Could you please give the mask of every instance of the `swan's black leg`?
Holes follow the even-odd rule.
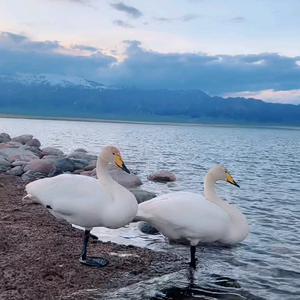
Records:
[[[87,249],[88,243],[90,236],[90,230],[85,230],[84,234],[83,245],[83,246],[81,254],[79,261],[84,264],[91,266],[102,267],[108,264],[108,260],[104,259],[106,258],[98,257],[87,257]]]
[[[190,266],[191,268],[196,269],[196,257],[195,259],[196,246],[191,246],[190,251],[191,255],[191,259]]]

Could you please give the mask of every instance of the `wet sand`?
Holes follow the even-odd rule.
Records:
[[[111,261],[108,266],[100,269],[86,266],[78,262],[82,244],[82,231],[72,228],[69,224],[55,220],[42,206],[22,201],[25,184],[18,178],[0,174],[0,299],[62,299],[83,290],[96,288],[106,290],[123,287],[144,280],[182,269],[185,265],[178,257],[165,253],[155,252],[145,249],[92,240],[88,250],[89,255],[100,255]]]

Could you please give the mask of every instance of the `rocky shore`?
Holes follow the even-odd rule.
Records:
[[[28,182],[47,177],[50,177],[65,173],[73,174],[77,174],[96,177],[96,168],[97,156],[90,153],[85,149],[79,148],[68,154],[63,153],[60,149],[49,147],[42,148],[40,141],[29,134],[19,136],[11,138],[8,133],[0,133],[0,173],[4,173],[15,176],[20,176],[23,182]],[[136,197],[139,203],[156,197],[155,193],[145,191],[139,188],[142,184],[141,179],[133,173],[129,174],[115,166],[110,166],[110,173],[113,179],[131,191]],[[175,175],[167,171],[159,171],[148,176],[149,180],[160,182],[176,181]]]
[[[25,186],[28,182],[42,178],[55,176],[63,173],[78,174],[96,177],[96,163],[97,157],[84,149],[75,149],[71,154],[65,154],[61,150],[50,147],[42,148],[39,140],[30,135],[24,135],[12,138],[6,133],[0,133],[0,140],[0,295],[0,299],[63,299],[84,290],[96,288],[106,290],[122,287],[157,276],[178,270],[183,267],[183,263],[178,257],[131,246],[125,246],[93,240],[89,250],[92,255],[100,254],[107,258],[110,262],[109,266],[102,269],[96,269],[81,265],[78,260],[82,242],[82,232],[63,222],[58,222],[42,207],[36,204],[23,202],[22,198],[25,194]],[[142,182],[136,174],[128,174],[119,168],[112,166],[110,170],[111,176],[118,182],[133,192],[139,203],[154,198],[155,194],[141,189]],[[172,181],[177,179],[172,173],[164,171],[148,175],[155,181]],[[158,233],[155,229],[141,222],[140,228],[153,234]]]

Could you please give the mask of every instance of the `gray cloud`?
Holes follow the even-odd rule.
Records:
[[[83,56],[63,54],[59,53],[60,50],[66,50],[68,49],[60,45],[58,41],[52,41],[38,42],[32,41],[24,36],[3,32],[0,35],[0,67],[1,73],[12,73],[16,72],[35,73],[62,73],[80,76],[90,79],[95,79],[103,70],[107,70],[111,65],[111,64],[117,62],[115,58],[104,54],[99,51],[96,53],[89,56]],[[70,47],[80,48],[93,49],[93,47],[78,45],[73,45]]]
[[[125,12],[129,17],[134,18],[138,18],[144,15],[143,14],[140,10],[132,6],[128,6],[123,3],[124,2],[120,2],[118,3],[110,3],[110,6],[115,9],[122,12]]]
[[[141,42],[137,41],[125,41],[126,49],[126,60],[118,63],[114,57],[105,54],[93,47],[82,45],[73,45],[69,48],[65,48],[57,41],[34,42],[22,35],[7,33],[0,33],[0,67],[1,73],[25,72],[32,73],[62,73],[80,76],[84,78],[94,80],[106,84],[135,86],[143,88],[195,89],[199,89],[214,95],[232,94],[244,91],[251,92],[267,90],[281,91],[296,90],[300,90],[300,57],[289,57],[280,55],[276,53],[267,53],[244,55],[226,55],[222,54],[214,56],[203,53],[162,53],[143,49]],[[98,50],[88,56],[81,56],[73,54],[60,54],[71,48],[75,49]]]
[[[235,18],[231,18],[228,20],[224,20],[224,22],[228,22],[239,23],[245,22],[245,18],[243,17],[233,17]]]
[[[186,22],[196,19],[200,17],[200,15],[196,14],[188,14],[184,15],[181,17],[180,18],[181,21]]]
[[[279,90],[300,89],[300,67],[297,63],[300,59],[300,57],[290,57],[282,56],[276,53],[268,53],[245,55],[218,55],[214,56],[203,53],[171,53],[165,54],[143,49],[139,41],[125,41],[127,47],[126,54],[127,58],[123,63],[113,66],[104,79],[112,84],[117,84],[133,85],[146,88],[192,89],[200,89],[213,95],[235,92],[246,91],[257,91],[270,89]]]
[[[196,14],[186,14],[180,17],[174,18],[158,17],[154,17],[153,20],[161,22],[169,22],[178,21],[187,22],[198,18],[201,17],[200,15]]]
[[[114,23],[112,24],[114,24],[121,27],[128,28],[133,28],[135,27],[130,24],[121,20],[116,20],[112,22]]]
[[[78,50],[88,51],[92,52],[96,52],[100,49],[91,46],[81,45],[71,45],[71,49]]]

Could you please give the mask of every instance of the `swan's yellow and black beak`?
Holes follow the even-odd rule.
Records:
[[[234,180],[229,172],[227,172],[227,182],[228,182],[238,187],[240,187]]]
[[[130,172],[125,165],[121,157],[122,156],[116,155],[115,156],[115,161],[116,165],[126,172],[130,174]]]

